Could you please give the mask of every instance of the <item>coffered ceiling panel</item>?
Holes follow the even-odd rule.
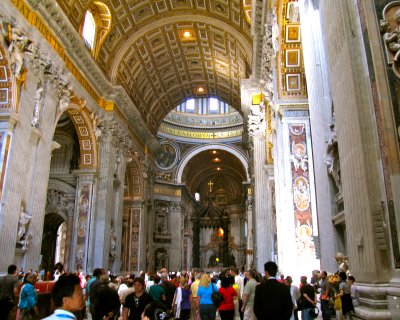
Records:
[[[104,0],[103,3],[109,6],[112,16],[111,30],[98,54],[98,64],[109,77],[113,84],[123,86],[144,118],[150,129],[155,133],[164,117],[177,105],[189,97],[204,96],[216,96],[240,110],[240,79],[247,78],[250,72],[252,45],[249,25],[245,17],[242,0],[158,0],[148,1]],[[79,30],[85,13],[91,1],[57,0],[75,27]],[[202,86],[204,90],[200,95],[197,90]]]

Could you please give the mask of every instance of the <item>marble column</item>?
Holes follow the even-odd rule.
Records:
[[[254,264],[257,270],[264,270],[264,263],[274,258],[271,256],[272,246],[270,235],[270,213],[268,210],[268,193],[265,187],[268,185],[268,181],[266,173],[264,169],[265,157],[265,137],[263,133],[259,132],[253,136],[253,146],[254,180],[254,223],[253,221],[254,229],[254,239],[255,259]]]
[[[170,215],[169,224],[171,236],[171,241],[169,249],[169,269],[174,271],[181,270],[182,266],[182,261],[181,257],[182,249],[182,232],[179,231],[182,230],[181,207],[180,203],[176,202],[171,202],[169,207]]]
[[[76,196],[74,221],[73,242],[70,259],[70,271],[74,271],[77,270],[82,271],[86,274],[93,271],[93,248],[91,244],[93,244],[95,221],[94,213],[96,209],[94,192],[95,186],[95,170],[91,169],[85,170],[75,170],[74,173],[77,177]]]
[[[71,196],[70,194],[68,198],[67,221],[66,222],[67,227],[66,232],[66,237],[65,244],[66,242],[64,261],[64,269],[67,270],[73,270],[73,266],[71,264],[70,266],[71,260],[71,253],[73,245],[73,237],[74,223],[75,195]]]
[[[278,259],[281,271],[286,275],[291,275],[296,279],[303,275],[309,275],[312,270],[320,269],[319,237],[316,207],[312,151],[310,135],[310,130],[307,111],[288,111],[283,111],[282,121],[278,123],[276,138],[276,144],[278,151],[275,155],[275,169],[277,185],[276,203],[277,213]]]
[[[253,206],[252,202],[253,202],[251,193],[251,189],[249,187],[248,191],[249,190],[247,197],[246,204],[246,217],[247,219],[245,227],[246,247],[246,265],[247,269],[254,267],[254,259],[253,238],[253,227],[254,229],[253,222]]]
[[[0,255],[3,259],[0,259],[0,272],[6,273],[9,264],[14,261],[16,234],[18,223],[19,215],[16,213],[15,206],[21,205],[21,198],[12,193],[8,193],[5,186],[11,186],[16,190],[19,186],[20,182],[16,181],[19,179],[10,179],[13,174],[13,168],[17,164],[10,162],[10,153],[14,144],[13,141],[13,132],[16,124],[19,119],[18,114],[12,114],[10,118],[0,122],[1,146],[0,150],[1,154],[1,160],[0,164],[1,168],[1,196],[2,202],[0,208]],[[15,198],[11,201],[10,197]],[[8,182],[9,179],[12,182]]]

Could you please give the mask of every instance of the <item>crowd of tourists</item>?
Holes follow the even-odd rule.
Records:
[[[276,263],[270,261],[264,264],[264,276],[252,269],[244,272],[234,268],[226,269],[219,273],[193,272],[170,272],[164,268],[155,273],[143,273],[136,275],[119,276],[113,275],[101,268],[95,269],[92,275],[85,276],[81,273],[65,273],[61,265],[57,265],[53,275],[55,283],[51,294],[54,313],[45,320],[79,320],[83,319],[102,320],[114,319],[125,320],[153,319],[158,320],[178,319],[183,320],[251,320],[255,319],[294,320],[300,319],[307,320],[315,318],[319,315],[318,302],[324,320],[334,317],[338,320],[351,319],[357,300],[354,282],[354,278],[342,271],[330,279],[325,271],[313,273],[309,284],[306,276],[301,277],[300,286],[295,286],[291,277],[277,276],[278,270]],[[17,307],[16,320],[33,320],[40,319],[39,314],[38,296],[34,286],[40,276],[37,272],[28,272],[24,274],[21,287],[16,265],[10,265],[6,276],[0,278],[0,320],[10,320],[9,314],[13,307]],[[331,279],[341,279],[338,283]],[[14,306],[18,294],[18,304]]]

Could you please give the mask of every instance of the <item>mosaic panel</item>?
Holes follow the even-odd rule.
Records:
[[[82,184],[79,193],[78,208],[77,237],[77,241],[76,250],[77,250],[75,262],[75,270],[84,269],[86,265],[87,252],[87,248],[86,244],[87,240],[87,230],[89,229],[91,204],[90,202],[91,184]]]
[[[310,180],[308,166],[308,154],[307,145],[306,128],[304,123],[300,123],[298,124],[289,124],[289,140],[291,153],[290,157],[291,165],[294,212],[294,224],[295,222],[297,252],[298,256],[305,257],[316,258],[315,245],[313,235],[313,224],[311,202]]]
[[[133,270],[138,270],[139,266],[139,242],[140,236],[139,238],[140,230],[140,210],[138,209],[132,209],[131,214],[131,245],[130,256],[131,254],[130,269]]]

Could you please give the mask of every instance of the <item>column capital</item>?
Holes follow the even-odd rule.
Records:
[[[78,182],[91,181],[92,181],[97,177],[97,173],[96,169],[78,169],[73,171],[73,174],[78,178]]]

